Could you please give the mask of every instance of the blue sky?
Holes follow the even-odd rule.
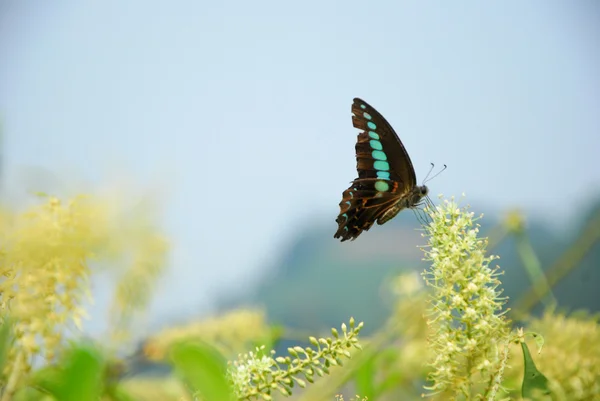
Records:
[[[354,146],[357,133],[350,121],[351,98],[362,97],[388,118],[409,150],[420,181],[428,171],[430,161],[449,168],[429,184],[433,194],[467,194],[469,201],[485,210],[501,210],[516,206],[564,225],[594,196],[600,195],[600,74],[600,8],[596,2],[501,1],[464,3],[401,1],[226,1],[222,2],[111,0],[101,2],[55,1],[5,2],[0,5],[0,115],[3,128],[3,190],[6,197],[23,201],[28,191],[44,191],[66,195],[113,185],[128,186],[133,198],[157,197],[164,213],[161,222],[174,243],[173,263],[152,307],[151,322],[209,310],[216,294],[249,287],[259,272],[277,258],[307,218],[321,219],[333,232],[341,194],[355,175]]]

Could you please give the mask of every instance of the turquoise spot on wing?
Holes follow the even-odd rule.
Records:
[[[347,220],[348,219],[348,215],[345,213],[341,215]]]
[[[344,226],[344,230],[347,231],[348,231],[348,227],[346,226]]]
[[[353,192],[351,191],[349,191],[349,193],[351,197],[352,199],[353,197]]]
[[[375,161],[373,166],[376,170],[385,171],[389,171],[390,167],[388,162],[384,161]]]
[[[375,184],[375,188],[376,190],[381,192],[385,192],[389,190],[389,185],[387,182],[383,181],[377,181]]]
[[[349,206],[351,206],[351,202],[349,201],[344,202]]]
[[[372,131],[369,131],[369,136],[373,139],[379,140],[380,138],[380,136],[376,133]]]
[[[359,106],[363,109],[366,109],[366,105],[362,104]]]
[[[390,173],[387,171],[377,171],[376,173],[378,178],[383,179],[390,179]]]
[[[371,115],[368,113],[364,112],[363,115],[366,119],[370,120],[371,119]]]
[[[385,161],[387,160],[387,156],[386,155],[383,151],[379,150],[375,150],[373,151],[372,152],[372,157],[377,160],[381,160]]]
[[[369,142],[372,149],[381,151],[382,149],[382,145],[380,141],[376,140],[370,140],[370,142]]]
[[[375,130],[377,128],[376,124],[372,123],[374,122],[369,121],[368,123],[367,121],[367,125],[371,130]]]

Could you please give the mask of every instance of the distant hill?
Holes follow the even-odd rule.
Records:
[[[320,220],[301,232],[291,241],[291,245],[251,297],[226,302],[265,305],[270,318],[287,326],[308,329],[320,329],[336,326],[350,316],[365,321],[367,330],[379,326],[385,319],[389,311],[387,302],[390,298],[385,287],[388,279],[403,271],[412,270],[422,271],[426,266],[422,260],[422,252],[417,246],[425,243],[414,214],[405,212],[383,226],[375,226],[368,232],[362,234],[356,241],[340,243],[332,238],[333,224],[324,225]],[[577,268],[553,289],[560,306],[569,309],[584,308],[593,311],[600,311],[600,244],[596,243]],[[552,265],[573,243],[593,214],[600,210],[600,199],[569,227],[558,231],[541,220],[528,221],[526,233],[544,269]],[[531,286],[517,252],[514,238],[509,236],[489,252],[501,256],[497,262],[506,273],[502,277],[504,294],[514,300]],[[498,218],[488,215],[481,222],[484,237],[497,223]]]

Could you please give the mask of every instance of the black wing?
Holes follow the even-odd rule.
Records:
[[[407,152],[395,131],[379,112],[363,100],[355,97],[352,107],[352,119],[354,127],[364,131],[358,134],[356,148],[357,167],[359,178],[379,178],[382,174],[378,177],[377,167],[383,163],[375,164],[377,156],[385,160],[389,165],[390,179],[399,182],[401,186],[408,190],[416,186],[416,177],[413,165]],[[376,152],[372,145],[379,146],[375,141],[380,141],[382,154]]]
[[[354,127],[362,130],[357,136],[356,153],[358,177],[343,194],[343,198],[340,204],[340,212],[336,220],[339,226],[334,238],[339,238],[343,241],[357,238],[363,230],[369,230],[376,220],[392,207],[402,198],[411,192],[416,185],[416,176],[410,159],[404,147],[394,130],[384,117],[371,106],[359,98],[355,98],[352,107],[352,119]]]

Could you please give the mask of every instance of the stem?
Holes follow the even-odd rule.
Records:
[[[525,270],[529,277],[534,291],[539,299],[548,307],[556,305],[557,301],[551,291],[551,289],[540,263],[539,259],[535,253],[528,238],[523,231],[517,234],[517,240],[516,244],[518,253],[519,253],[524,264]]]
[[[593,246],[600,238],[600,211],[598,211],[583,230],[578,238],[574,243],[555,263],[552,267],[547,270],[544,280],[546,280],[549,288],[554,286],[572,270],[576,267],[586,254],[591,250]],[[527,316],[527,314],[540,300],[539,296],[545,296],[543,292],[540,294],[534,291],[530,291],[514,304],[513,313],[515,318],[520,319]]]
[[[25,356],[22,350],[17,354],[17,356],[14,363],[8,380],[7,385],[0,401],[10,401],[16,391],[16,388],[20,378],[22,371],[23,360]]]

